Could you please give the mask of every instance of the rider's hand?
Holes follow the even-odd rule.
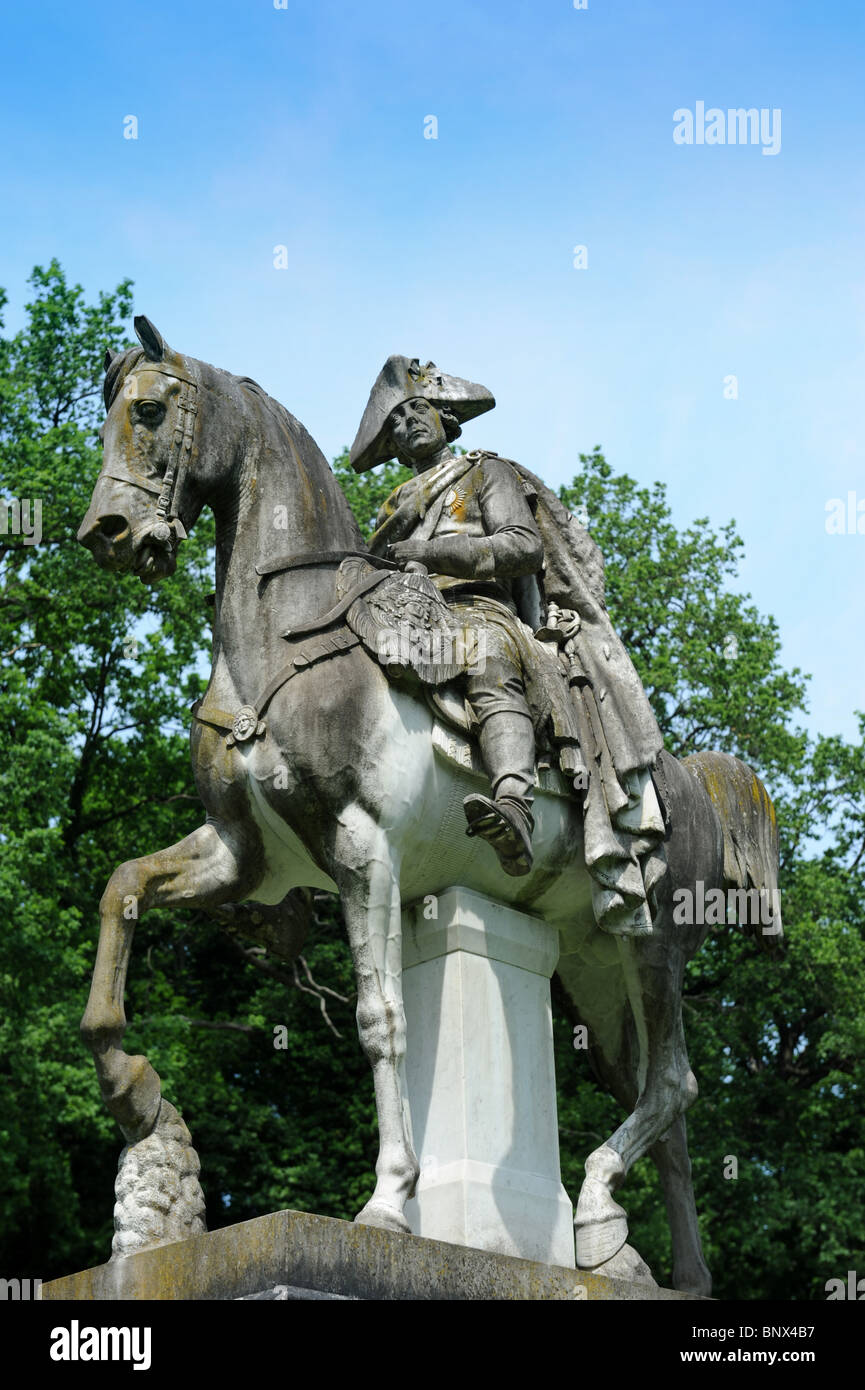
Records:
[[[412,540],[405,540],[390,544],[388,553],[389,557],[398,564],[402,566],[412,561],[423,562],[427,551],[425,543],[419,543]]]

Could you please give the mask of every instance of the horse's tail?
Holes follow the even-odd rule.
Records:
[[[780,944],[783,934],[778,883],[779,861],[778,834],[775,809],[765,787],[751,768],[736,757],[718,752],[699,752],[683,759],[682,764],[702,786],[715,807],[723,832],[724,855],[723,874],[728,906],[732,903],[736,922],[747,935],[756,936],[764,947],[770,950]]]

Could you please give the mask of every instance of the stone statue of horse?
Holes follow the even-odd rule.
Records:
[[[419,1176],[399,1076],[407,1040],[401,986],[401,906],[459,884],[544,918],[560,932],[559,977],[588,1033],[594,1066],[627,1113],[619,1128],[589,1156],[576,1210],[577,1263],[597,1268],[624,1247],[627,1216],[613,1195],[634,1163],[648,1151],[659,1168],[672,1231],[675,1287],[706,1295],[712,1287],[700,1246],[683,1115],[698,1093],[683,1034],[681,999],[684,967],[712,929],[702,921],[674,922],[675,890],[775,889],[778,840],[771,802],[754,773],[732,757],[710,753],[680,762],[665,754],[660,767],[672,828],[666,847],[669,870],[657,892],[652,936],[634,939],[606,935],[595,926],[578,801],[539,787],[535,801],[534,868],[523,879],[505,876],[488,844],[466,835],[462,798],[478,787],[476,771],[446,759],[434,746],[435,715],[424,700],[394,685],[363,647],[337,641],[290,666],[299,645],[283,634],[321,616],[337,602],[336,571],[344,555],[366,553],[361,534],[328,463],[304,427],[254,382],[172,351],[146,318],[134,321],[141,347],[106,356],[104,463],[78,536],[102,567],[156,582],[172,574],[179,546],[207,505],[216,524],[216,588],[212,675],[191,730],[195,782],[207,816],[201,827],[173,846],[125,862],[114,872],[102,898],[98,952],[82,1032],[94,1055],[102,1093],[134,1153],[167,1122],[177,1149],[188,1135],[146,1059],[124,1053],[124,992],[136,916],[155,906],[215,908],[246,901],[277,907],[299,885],[339,892],[356,973],[358,1032],[373,1073],[380,1137],[375,1189],[356,1221],[407,1232],[404,1208]],[[187,1163],[188,1209],[180,1223],[131,1233],[119,1252],[201,1229],[194,1164]]]

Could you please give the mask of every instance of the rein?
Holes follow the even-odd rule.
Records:
[[[186,538],[186,531],[177,512],[176,502],[195,444],[198,408],[198,387],[196,382],[173,368],[161,367],[158,363],[147,361],[143,366],[149,371],[159,372],[181,383],[181,391],[176,401],[176,417],[166,470],[162,479],[145,477],[119,465],[103,468],[103,475],[156,495],[155,521],[147,534],[147,539],[169,550]]]
[[[212,726],[225,732],[227,748],[260,736],[266,732],[266,724],[262,717],[275,694],[291,679],[301,671],[326,658],[354,648],[360,643],[360,638],[348,629],[319,637],[317,641],[307,643],[271,681],[253,705],[243,705],[234,715],[206,703],[207,695],[193,705],[191,713],[198,722]],[[262,581],[280,572],[339,562],[350,557],[362,558],[378,568],[378,572],[367,576],[352,588],[336,605],[314,620],[285,631],[281,636],[288,638],[311,635],[331,626],[346,613],[356,599],[376,586],[400,567],[396,563],[357,551],[322,551],[284,557],[257,565],[256,572]]]
[[[156,522],[151,533],[154,540],[159,544],[171,546],[173,534],[180,540],[185,538],[185,531],[175,509],[175,500],[179,491],[179,486],[191,459],[197,420],[197,385],[188,378],[177,378],[184,383],[176,403],[177,415],[169,460],[156,507]]]
[[[395,562],[387,560],[371,553],[351,550],[335,551],[308,552],[301,555],[281,557],[275,560],[256,565],[256,572],[263,580],[277,573],[296,568],[312,567],[329,563],[341,562],[345,558],[362,558],[374,566],[391,570],[400,568]]]

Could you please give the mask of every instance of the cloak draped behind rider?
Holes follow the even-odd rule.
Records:
[[[501,460],[514,468],[521,481],[544,546],[543,571],[511,582],[518,619],[511,622],[524,665],[530,705],[539,683],[549,691],[549,643],[539,643],[533,634],[545,623],[552,604],[579,615],[579,630],[558,653],[559,671],[569,691],[570,719],[552,718],[560,735],[576,734],[588,774],[588,787],[583,805],[585,856],[593,881],[593,907],[599,927],[616,935],[650,935],[652,912],[646,899],[667,867],[664,853],[665,821],[651,776],[664,741],[638,675],[612,625],[604,601],[603,561],[599,547],[559,499],[534,473],[512,460]],[[432,537],[448,490],[492,451],[478,451],[453,458],[405,482],[383,503],[369,548],[377,555],[386,556],[390,544],[409,538],[419,541]]]

